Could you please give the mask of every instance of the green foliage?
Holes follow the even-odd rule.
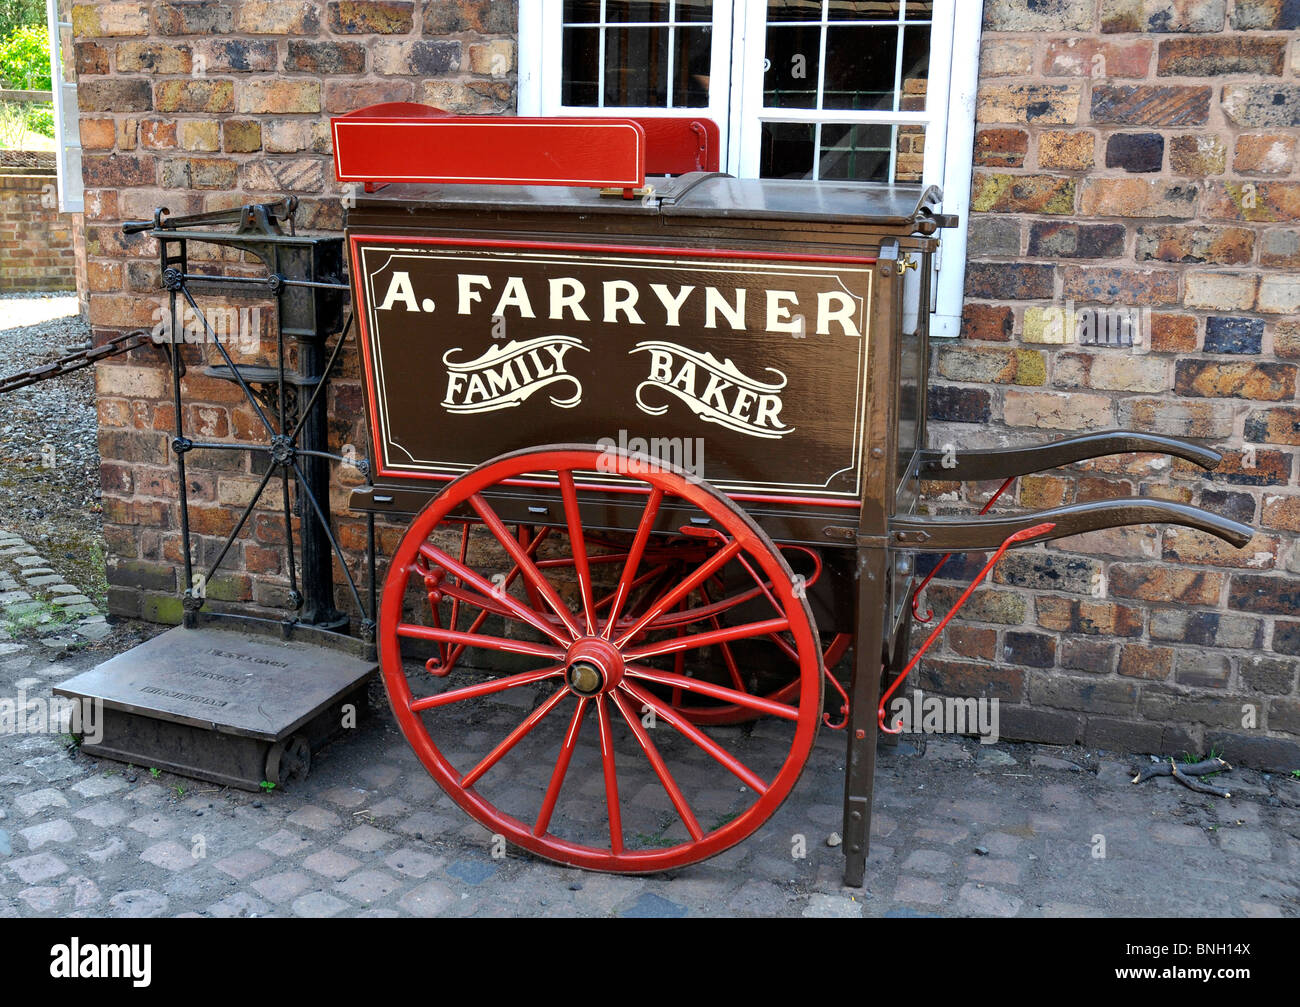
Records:
[[[0,39],[0,78],[8,88],[18,90],[49,90],[51,86],[50,58],[47,31],[43,23],[14,28]],[[26,104],[18,107],[7,102],[3,117],[5,124],[3,131],[7,138],[3,146],[21,146],[22,132],[29,131],[48,137],[54,137],[53,104]],[[0,0],[1,11],[5,0]]]
[[[42,24],[16,28],[0,40],[0,74],[11,89],[30,90],[49,90],[51,86],[51,67],[47,30]]]
[[[266,780],[262,780],[259,785],[266,793],[270,793],[275,788],[275,784]]]
[[[0,37],[8,36],[17,27],[40,25],[43,31],[46,23],[46,6],[43,0],[0,0]]]

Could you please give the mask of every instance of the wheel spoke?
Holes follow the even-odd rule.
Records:
[[[458,559],[462,565],[466,565],[470,531],[470,525],[467,521],[462,527],[462,532],[460,548]],[[449,627],[454,630],[458,628],[458,619],[461,600],[457,597],[453,596],[452,600]]]
[[[782,613],[785,611],[770,590],[770,583],[762,580],[752,567],[746,558],[742,556],[739,561],[778,613]]]
[[[525,607],[504,590],[494,590],[491,584],[468,567],[453,559],[438,547],[426,542],[419,547],[420,554],[439,565],[486,596],[494,597],[518,619],[531,625],[563,646],[567,646],[571,641],[548,623],[537,613]],[[420,572],[414,566],[411,572]]]
[[[610,694],[633,733],[640,747],[652,766],[692,839],[698,841],[703,838],[704,833],[685,798],[635,711],[629,708],[625,697],[620,691],[614,690]]]
[[[454,642],[468,646],[555,659],[563,659],[566,653],[564,649],[549,645],[434,627],[430,627],[407,623],[398,623],[397,636],[439,642]]]
[[[729,676],[738,690],[746,691],[738,666],[729,643],[722,643],[720,647]],[[707,605],[711,603],[711,597],[703,583],[700,587],[700,593]],[[722,629],[721,623],[716,616],[710,616],[710,621],[714,629]]]
[[[577,741],[588,700],[584,698],[580,698],[571,721],[537,819],[533,831],[534,836],[542,836],[547,832]]]
[[[707,604],[685,608],[677,612],[667,612],[647,628],[652,629],[666,629],[681,625],[686,625],[715,617],[760,595],[760,588],[754,587],[741,594],[728,596],[715,602],[710,600]]]
[[[582,598],[587,631],[590,636],[596,633],[595,608],[588,557],[572,473],[568,471],[562,471],[558,475],[571,544],[571,549]]]
[[[779,618],[708,631],[651,643],[624,650],[624,657],[632,661],[686,649],[696,649],[732,640],[770,634],[789,628],[789,619]]]
[[[612,729],[608,709],[603,695],[598,695],[596,699],[609,826],[611,843],[611,852],[617,855],[622,853],[624,848],[623,843],[620,806]]]
[[[537,682],[560,675],[564,670],[563,666],[551,666],[545,668],[509,676],[474,685],[449,690],[430,696],[415,700],[409,705],[412,712],[419,712],[504,691]]]
[[[768,784],[732,755],[705,734],[666,705],[625,679],[621,687],[637,700],[654,711],[657,717],[676,729],[749,787],[761,795],[768,791]]]
[[[562,686],[549,699],[534,711],[514,729],[479,763],[460,779],[460,785],[464,788],[472,787],[475,783],[517,744],[569,694],[568,686]]]
[[[740,551],[741,543],[734,539],[723,547],[647,610],[615,643],[620,646],[633,637],[645,627],[690,594],[699,585]]]
[[[736,690],[642,665],[629,664],[626,668],[627,675],[635,678],[681,689],[728,702],[787,720],[797,721],[799,717],[799,708],[777,702],[743,691]]]
[[[489,614],[489,608],[482,609],[469,628],[469,633],[477,632]],[[506,577],[500,593],[506,593],[520,572],[517,565],[512,567]],[[466,648],[464,644],[453,647],[449,659],[448,667],[454,666]],[[542,533],[535,537],[529,547],[529,554],[532,555],[546,535],[549,529],[544,529]],[[462,541],[462,547],[460,561],[463,565],[466,560],[467,536]],[[451,589],[444,584],[443,590],[445,595],[451,593]],[[508,610],[501,614],[509,614]],[[469,523],[464,526],[469,529]]]
[[[527,582],[533,586],[561,620],[575,639],[582,635],[582,631],[574,620],[571,612],[550,583],[536,566],[524,547],[509,531],[496,513],[481,495],[475,494],[469,498],[469,502],[521,570]]]
[[[631,547],[618,584],[607,621],[602,634],[608,640],[615,625],[635,575],[665,492],[656,485],[651,492],[643,512]]]

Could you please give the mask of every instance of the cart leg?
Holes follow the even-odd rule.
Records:
[[[851,709],[848,734],[844,810],[845,885],[855,887],[863,886],[868,851],[877,736],[877,711],[881,685],[886,549],[878,547],[865,547],[858,550],[855,658],[851,683]]]
[[[904,615],[893,643],[893,653],[886,666],[882,679],[881,688],[882,694],[901,676],[911,656],[910,648],[911,620],[910,615]],[[896,748],[899,741],[899,735],[881,732],[879,736],[880,743],[887,748]]]

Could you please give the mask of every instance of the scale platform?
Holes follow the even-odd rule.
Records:
[[[103,736],[93,742],[88,732],[80,747],[87,754],[165,770],[193,778],[253,791],[308,775],[313,751],[357,725],[367,709],[367,685],[378,669],[371,645],[342,635],[295,624],[291,629],[273,621],[199,614],[190,626],[179,626],[54,687],[54,694],[98,705]]]

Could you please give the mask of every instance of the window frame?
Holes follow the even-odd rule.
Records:
[[[65,56],[61,43],[61,29],[72,29],[72,23],[62,19],[58,10],[59,0],[46,0],[47,24],[51,66],[51,86],[54,109],[58,210],[64,213],[84,213],[84,185],[81,167],[82,153],[79,137],[78,107],[75,78],[70,81],[65,78]],[[70,114],[72,118],[72,125],[67,120]]]
[[[878,123],[896,125],[924,125],[926,133],[921,184],[941,186],[944,212],[958,215],[960,227],[942,232],[942,248],[935,261],[938,272],[930,331],[931,338],[951,338],[960,335],[973,155],[974,124],[983,0],[934,0],[926,109],[922,111],[825,110],[763,107],[763,62],[765,54],[766,4],[755,0],[715,0],[711,74],[726,85],[712,89],[707,108],[647,108],[566,106],[560,101],[563,48],[563,0],[538,0],[519,4],[517,113],[521,115],[666,116],[699,114],[714,119],[721,129],[723,167],[737,177],[757,177],[763,121]]]

